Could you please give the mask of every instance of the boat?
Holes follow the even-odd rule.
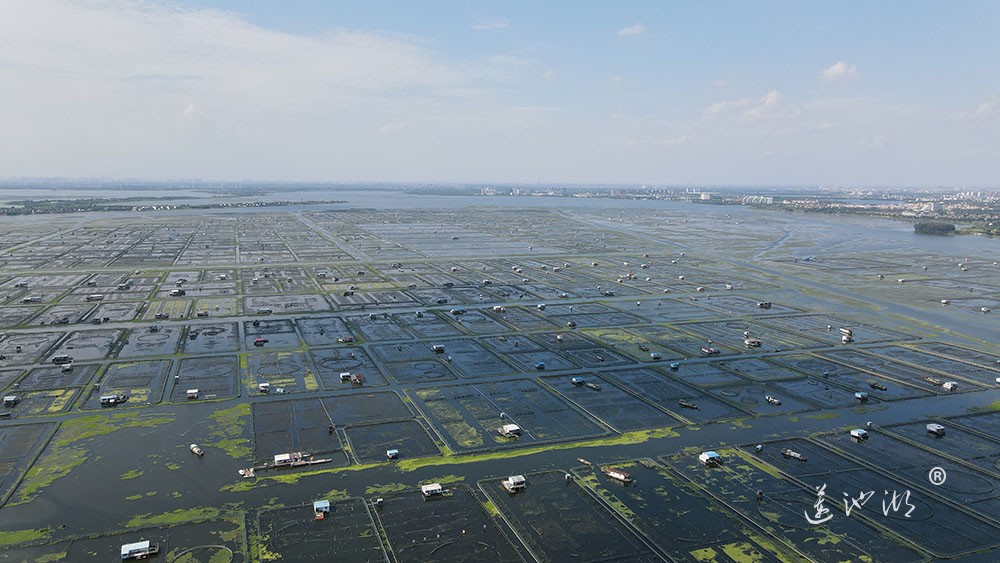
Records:
[[[577,461],[583,464],[589,466],[593,463],[583,458],[577,458]]]
[[[148,540],[121,545],[121,560],[140,559],[144,559],[158,554],[160,550],[159,545],[152,543]]]
[[[782,404],[781,400],[773,396],[767,395],[765,395],[765,401],[773,405],[780,405]]]
[[[601,390],[601,386],[599,384],[591,382],[588,382],[584,384],[587,387],[594,390]]]
[[[698,410],[700,408],[695,404],[685,400],[679,400],[678,403],[681,407],[694,410]]]
[[[709,346],[702,346],[700,349],[703,354],[707,356],[717,355],[720,353],[719,350]]]
[[[761,346],[761,341],[756,338],[746,338],[744,341],[745,347],[750,348],[755,348]]]
[[[697,457],[701,463],[707,467],[719,466],[722,465],[722,460],[721,455],[714,451],[707,451],[702,453]]]
[[[884,385],[878,382],[874,381],[870,381],[869,386],[873,389],[884,391],[888,388]]]
[[[306,466],[331,462],[334,460],[330,459],[316,459],[310,454],[299,452],[294,452],[290,453],[274,455],[272,467],[277,468]]]
[[[792,459],[804,462],[807,461],[806,456],[787,448],[781,449],[781,453],[785,458]]]
[[[190,444],[189,448],[191,452],[198,456],[202,456],[204,455],[204,451],[197,444],[191,443],[193,444]]]
[[[522,475],[515,475],[502,480],[502,485],[509,494],[515,494],[520,491],[523,491],[526,487],[526,478]]]
[[[925,377],[924,376],[924,380],[929,383],[940,386],[944,383],[942,380],[929,376]]]
[[[239,475],[244,478],[255,478],[255,469],[252,467],[248,467],[250,468],[239,469],[238,472]]]
[[[610,478],[614,479],[626,484],[632,483],[633,479],[629,473],[619,468],[614,468],[606,467],[601,469],[604,474],[605,474]]]

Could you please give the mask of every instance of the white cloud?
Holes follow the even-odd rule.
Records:
[[[748,106],[752,101],[748,98],[741,98],[734,100],[727,100],[716,102],[705,108],[704,113],[710,116],[719,115],[727,112],[734,108],[739,108]]]
[[[620,37],[636,35],[642,34],[646,31],[646,27],[640,23],[636,23],[636,24],[629,26],[623,28],[616,33]]]
[[[618,75],[611,77],[611,83],[616,84],[620,84],[623,80],[623,76],[619,75]]]
[[[340,30],[316,36],[293,35],[254,26],[232,14],[213,10],[194,10],[143,2],[110,0],[80,3],[63,0],[40,0],[13,4],[0,25],[5,44],[0,63],[16,63],[16,73],[35,82],[41,77],[57,83],[72,84],[75,91],[92,89],[144,91],[150,93],[166,90],[208,91],[220,97],[232,93],[237,99],[266,99],[291,93],[328,94],[332,89],[359,90],[443,85],[460,80],[459,71],[436,62],[429,47],[415,38]]]
[[[518,71],[513,60],[445,57],[434,43],[418,37],[338,29],[313,35],[295,34],[252,25],[234,13],[138,0],[32,0],[5,4],[0,19],[0,70],[4,83],[18,84],[18,88],[0,88],[0,118],[6,135],[0,136],[0,169],[12,175],[88,175],[98,173],[152,177],[193,175],[286,177],[321,176],[344,173],[315,157],[317,147],[346,156],[359,177],[377,173],[373,157],[381,133],[394,132],[402,122],[412,129],[438,120],[442,136],[458,139],[472,121],[484,132],[513,127],[509,108],[497,102],[493,87]],[[459,114],[467,121],[444,119]]]
[[[776,90],[772,90],[766,94],[755,104],[746,110],[745,115],[748,117],[760,117],[772,111],[777,106],[780,101],[781,97],[780,93]]]
[[[505,29],[510,26],[510,20],[502,18],[485,21],[472,25],[471,28],[475,30],[488,30]]]
[[[295,33],[253,24],[233,13],[184,7],[197,3],[183,0],[0,0],[0,76],[5,87],[0,87],[0,174],[32,176],[114,176],[413,181],[579,181],[611,183],[665,179],[691,183],[774,183],[838,181],[989,184],[998,172],[995,119],[1000,118],[1000,99],[988,90],[965,102],[963,121],[934,97],[873,92],[871,97],[804,99],[805,93],[738,89],[738,80],[712,85],[712,79],[727,76],[717,68],[662,77],[669,84],[697,84],[700,88],[608,106],[596,98],[605,90],[629,90],[637,78],[632,72],[615,86],[611,77],[629,70],[606,60],[573,72],[553,62],[550,52],[517,44],[508,51],[456,49],[449,33],[491,34],[469,30],[474,18],[430,38],[338,28],[336,9],[321,23],[328,32]],[[615,24],[603,24],[607,39],[624,43],[647,38],[615,37]],[[588,81],[603,87],[575,93],[571,88]],[[771,165],[759,163],[768,150],[777,155]],[[635,52],[642,67],[655,53]],[[617,149],[629,154],[608,164]],[[650,82],[651,91],[662,91],[663,82]],[[614,110],[626,113],[619,120],[608,117]]]
[[[993,114],[994,112],[1000,104],[1000,96],[994,95],[992,98],[981,104],[977,108],[975,112],[977,116],[985,116]]]
[[[821,71],[821,79],[828,82],[853,79],[858,76],[858,69],[856,65],[849,65],[843,61],[839,61]]]
[[[709,117],[718,116],[729,113],[735,110],[742,110],[742,116],[749,118],[761,118],[771,113],[778,105],[781,99],[781,95],[779,91],[775,90],[771,90],[756,101],[746,97],[732,100],[727,100],[716,102],[710,105],[703,110],[704,114]]]
[[[389,134],[395,132],[402,130],[404,127],[404,123],[387,123],[379,128],[379,133],[383,135]]]

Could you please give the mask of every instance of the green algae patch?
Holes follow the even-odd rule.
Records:
[[[785,479],[778,469],[766,463],[754,456],[742,450],[733,449],[718,450],[722,455],[731,455],[736,457],[750,465],[768,474],[777,479],[781,480]]]
[[[401,492],[410,489],[410,486],[400,483],[389,483],[391,484],[377,485],[366,487],[365,494],[367,496],[373,496]]]
[[[140,477],[145,473],[141,470],[133,469],[121,475],[120,480],[130,480],[135,479]]]
[[[303,379],[306,391],[315,391],[319,390],[319,384],[314,374],[310,371]]]
[[[690,554],[696,561],[701,562],[709,563],[717,561],[718,554],[711,546],[706,548],[698,549],[690,552]]]
[[[92,415],[69,419],[62,423],[52,443],[57,447],[67,446],[81,440],[106,435],[125,428],[154,428],[174,421],[173,415],[145,416],[136,412],[124,412],[111,415]]]
[[[818,420],[829,420],[837,418],[840,416],[840,413],[832,411],[828,411],[826,412],[822,412],[811,414],[806,415],[806,417],[811,419]]]
[[[637,519],[636,514],[615,495],[614,492],[602,486],[595,472],[589,472],[578,476],[581,482],[623,518],[629,522],[634,524]],[[638,460],[636,461],[628,461],[616,463],[615,467],[625,469],[641,464],[647,467],[651,466],[646,464],[653,462],[646,460]]]
[[[425,480],[422,484],[428,484],[435,483],[445,485],[459,483],[464,481],[464,477],[459,476],[451,474],[439,477]]]
[[[221,440],[208,444],[223,450],[229,456],[235,459],[247,459],[253,454],[250,445],[250,440],[245,438],[234,438]]]
[[[218,519],[222,513],[219,509],[212,507],[199,507],[201,508],[184,509],[180,509],[170,512],[157,515],[147,514],[138,515],[133,517],[124,524],[125,528],[137,528],[157,526],[170,526],[184,523],[204,521]]]
[[[750,419],[744,418],[740,418],[742,419],[737,419],[730,421],[733,427],[737,429],[750,429],[753,427],[746,422]]]
[[[11,531],[0,531],[0,545],[4,546],[21,544],[27,542],[51,538],[51,529],[46,528],[44,529],[31,529]]]
[[[220,492],[227,492],[234,493],[247,492],[267,485],[262,483],[258,485],[257,481],[249,479],[241,479],[241,480],[228,484],[224,485],[220,488]]]
[[[247,420],[251,413],[251,409],[249,403],[242,403],[228,409],[223,409],[216,411],[209,416],[214,422],[222,428],[233,434],[241,433],[246,426]]]
[[[335,467],[328,469],[314,469],[310,471],[304,471],[273,473],[269,475],[258,473],[256,479],[242,479],[241,482],[248,481],[254,481],[254,484],[242,488],[239,483],[232,485],[227,485],[221,488],[227,492],[239,492],[254,489],[268,481],[272,481],[289,485],[294,485],[303,479],[317,475],[327,475],[344,471],[362,471],[385,464],[368,463],[364,465],[346,465],[343,467]]]
[[[256,560],[261,561],[274,561],[281,558],[281,554],[270,551],[267,547],[270,537],[266,535],[251,537],[249,549],[251,556],[256,555]]]
[[[405,459],[392,464],[401,471],[408,472],[424,467],[470,463],[532,455],[543,452],[582,448],[641,444],[650,440],[679,437],[679,433],[674,429],[669,427],[628,432],[620,435],[578,442],[563,442],[528,448],[472,454],[434,456],[422,458]],[[232,484],[225,485],[219,490],[234,493],[249,491],[264,486],[267,481],[293,485],[305,478],[318,475],[326,475],[348,471],[362,471],[372,468],[386,465],[386,463],[370,463],[314,470],[266,474],[262,472],[253,480],[241,480]],[[449,475],[440,478],[439,483],[444,484],[462,481],[460,477]],[[366,494],[380,494],[374,491]]]
[[[466,422],[461,421],[454,421],[442,424],[442,425],[451,437],[461,446],[465,448],[475,448],[483,446],[484,442],[482,437],[478,431]]]
[[[62,423],[45,452],[28,471],[9,504],[13,506],[31,501],[45,488],[60,478],[66,476],[89,459],[89,450],[81,443],[93,438],[110,434],[124,428],[152,428],[173,422],[175,417],[168,415],[149,416],[134,412],[125,412],[109,415],[91,415],[68,419]],[[131,476],[132,472],[122,475],[123,479],[135,478],[142,474]]]
[[[411,471],[424,467],[431,466],[461,464],[533,455],[538,453],[580,448],[639,444],[655,439],[679,437],[678,433],[672,428],[655,429],[634,431],[611,437],[577,442],[558,443],[528,448],[473,454],[465,454],[458,456],[440,456],[402,460],[395,464],[402,471]]]
[[[740,563],[756,563],[765,561],[767,559],[765,555],[756,549],[754,546],[747,542],[735,542],[733,543],[725,544],[721,546],[722,552],[733,561]]]
[[[236,543],[241,543],[246,532],[245,525],[245,520],[241,514],[237,513],[226,519],[234,525],[234,529],[227,531],[212,531],[213,535],[217,535],[223,542]]]
[[[10,507],[30,502],[40,494],[42,490],[50,485],[58,479],[64,477],[88,460],[88,451],[81,447],[63,447],[54,450],[44,455],[29,469],[15,494],[8,503]]]
[[[496,518],[500,517],[500,513],[496,505],[490,500],[488,500],[484,502],[483,501],[482,505],[484,509],[491,517]]]
[[[347,500],[351,497],[346,490],[337,489],[333,489],[322,496],[318,497],[326,500],[337,501],[343,501]]]
[[[774,555],[783,563],[796,563],[801,560],[801,557],[790,549],[784,544],[779,542],[771,537],[753,532],[747,532],[747,537],[751,540],[758,546]]]
[[[235,459],[247,459],[252,455],[251,442],[245,435],[250,422],[251,409],[249,404],[242,403],[228,409],[224,409],[214,412],[209,418],[216,424],[210,435],[215,441],[205,443],[223,450],[226,454]]]
[[[970,409],[971,412],[993,412],[1000,411],[1000,399],[982,407],[978,407]]]

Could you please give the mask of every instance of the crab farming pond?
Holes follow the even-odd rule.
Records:
[[[619,200],[548,202],[512,197],[501,207],[478,198],[394,194],[378,205],[324,206],[165,214],[99,213],[30,225],[0,217],[0,296],[0,561],[105,561],[147,557],[168,562],[335,561],[354,562],[547,561],[838,562],[995,562],[1000,556],[1000,332],[988,304],[1000,302],[1000,242],[974,237],[920,237],[906,223],[846,217],[808,217],[741,207]]]

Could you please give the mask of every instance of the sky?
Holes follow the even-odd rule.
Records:
[[[574,183],[656,185],[897,186],[997,187],[1000,173],[1000,2],[903,0],[875,2],[725,1],[425,1],[83,0],[0,0],[0,177],[71,177],[368,182]]]

